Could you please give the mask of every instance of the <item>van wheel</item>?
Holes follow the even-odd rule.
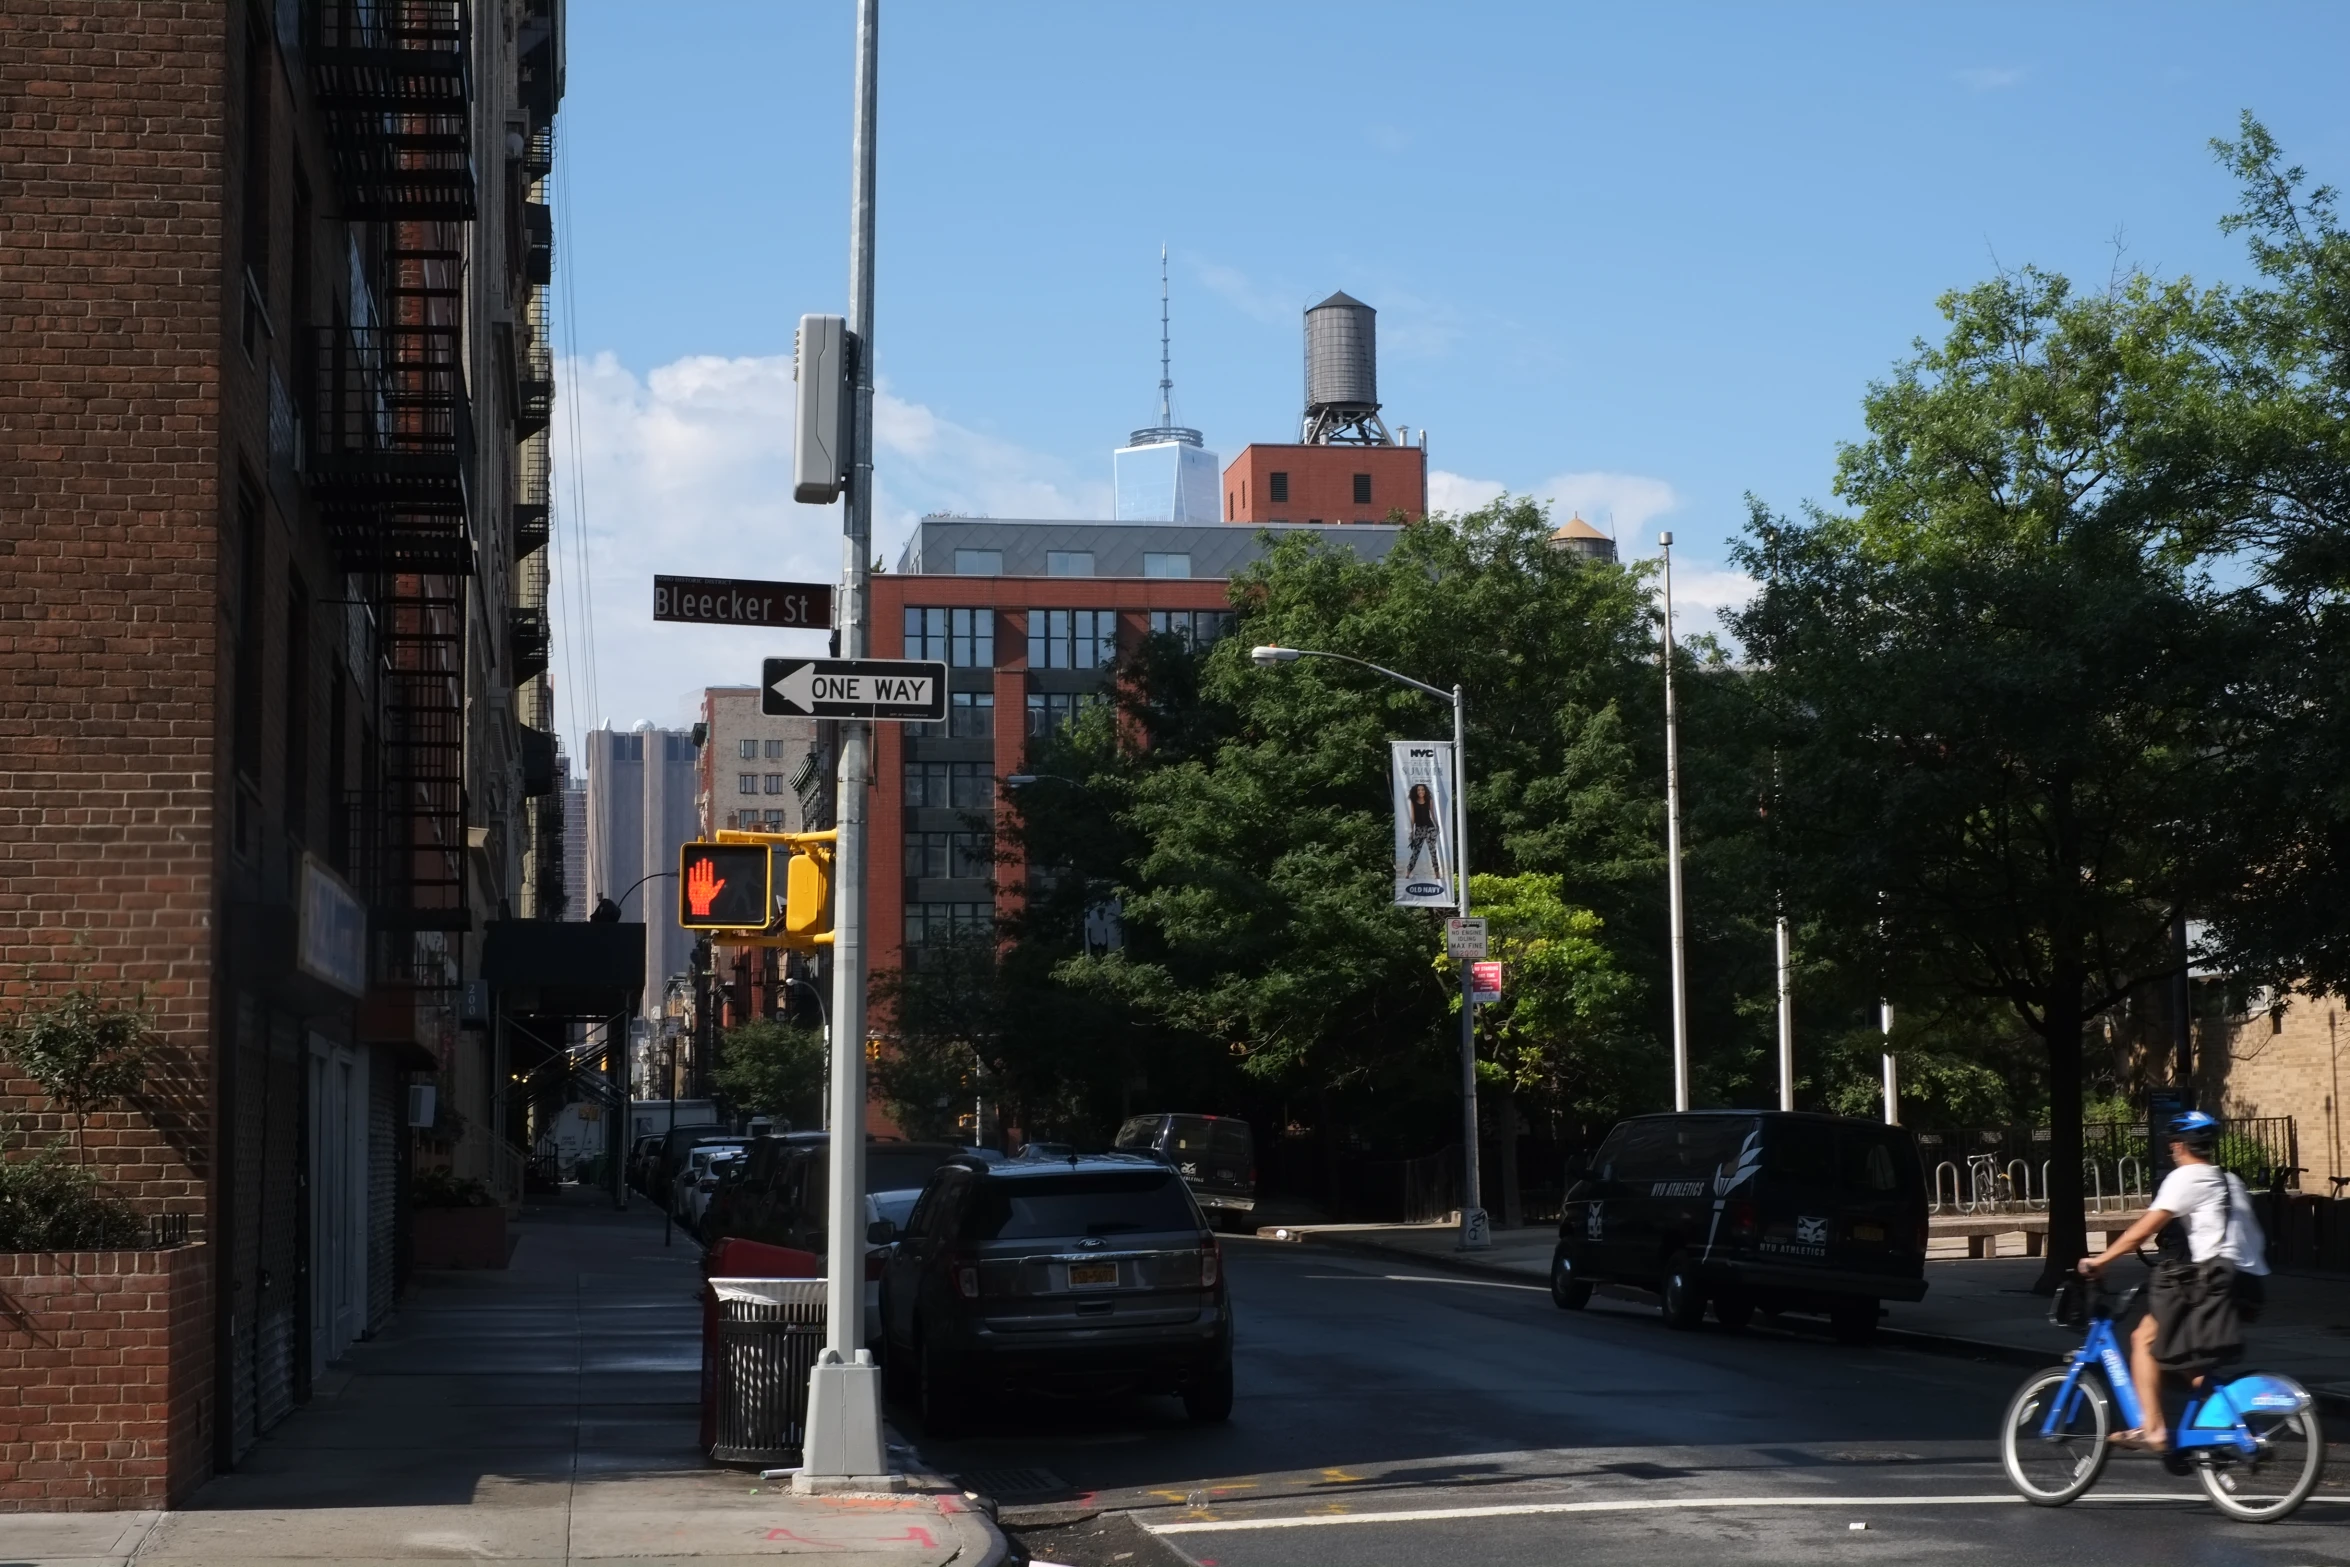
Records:
[[[1829,1320],[1833,1337],[1838,1343],[1850,1345],[1866,1345],[1874,1339],[1878,1322],[1879,1303],[1871,1297],[1837,1300],[1830,1308]]]
[[[1586,1307],[1592,1294],[1592,1283],[1577,1274],[1570,1259],[1563,1251],[1554,1256],[1550,1282],[1554,1304],[1563,1310],[1581,1311]]]
[[[1689,1330],[1698,1326],[1704,1314],[1706,1301],[1686,1252],[1677,1251],[1667,1260],[1658,1288],[1662,1318],[1667,1326],[1679,1330]]]
[[[1726,1291],[1716,1296],[1712,1303],[1713,1314],[1718,1324],[1727,1332],[1740,1333],[1747,1328],[1755,1312],[1755,1303],[1751,1296],[1736,1292]]]

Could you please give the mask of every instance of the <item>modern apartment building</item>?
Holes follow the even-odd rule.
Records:
[[[922,948],[989,928],[999,909],[1020,895],[1021,875],[996,864],[995,835],[1003,777],[1023,771],[1028,744],[1100,699],[1117,656],[1155,631],[1203,644],[1230,629],[1229,578],[1261,555],[1266,537],[1304,531],[1370,558],[1384,556],[1401,530],[1392,526],[1244,529],[1219,524],[1035,521],[934,517],[918,523],[895,572],[873,577],[873,657],[939,659],[949,664],[949,717],[940,725],[877,724],[876,785],[870,819],[871,964],[877,971],[919,961]]]
[[[515,1171],[491,1113],[491,1067],[460,1000],[490,917],[533,905],[533,846],[554,772],[544,704],[543,491],[534,513],[529,463],[554,395],[540,293],[551,266],[546,188],[562,81],[561,0],[226,0],[165,6],[34,0],[12,7],[0,49],[0,154],[8,186],[0,224],[0,750],[10,758],[0,857],[0,1007],[37,1009],[77,984],[149,1012],[163,1067],[150,1092],[95,1118],[85,1145],[108,1186],[187,1232],[165,1316],[173,1368],[166,1392],[74,1417],[69,1441],[114,1455],[61,1473],[33,1462],[57,1390],[17,1377],[0,1428],[0,1509],[174,1503],[302,1401],[327,1363],[386,1318],[401,1279],[405,1182],[419,1159],[494,1178]],[[65,1124],[33,1084],[0,1065],[0,1110],[36,1138]],[[411,1128],[409,1086],[436,1088],[433,1124]]]

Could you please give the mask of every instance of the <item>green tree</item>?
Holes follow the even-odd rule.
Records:
[[[819,1102],[826,1071],[824,1038],[821,1031],[778,1019],[755,1019],[730,1028],[722,1034],[712,1080],[719,1093],[738,1110],[784,1118],[796,1125],[813,1126],[821,1123]]]
[[[1622,863],[1662,858],[1640,842],[1662,796],[1640,777],[1654,762],[1626,733],[1655,734],[1652,614],[1640,571],[1587,562],[1550,546],[1548,518],[1532,503],[1508,500],[1461,518],[1434,518],[1407,531],[1379,562],[1288,537],[1233,583],[1239,630],[1189,661],[1154,649],[1124,680],[1125,734],[1095,735],[1091,752],[1070,757],[1094,803],[1053,803],[1042,788],[1020,798],[1032,861],[1082,862],[1087,847],[1054,839],[1054,812],[1106,811],[1113,831],[1098,837],[1122,905],[1127,944],[1117,953],[1069,956],[1055,971],[1062,982],[1105,998],[1199,1061],[1240,1056],[1247,1077],[1265,1087],[1319,1091],[1354,1086],[1426,1105],[1451,1095],[1450,995],[1432,961],[1441,943],[1441,917],[1392,905],[1387,742],[1449,731],[1443,705],[1361,669],[1310,660],[1268,672],[1247,659],[1252,643],[1273,642],[1342,652],[1467,692],[1471,864],[1502,872],[1547,869],[1575,903],[1623,906]],[[1605,944],[1621,928],[1606,914],[1588,939]]]
[[[143,1008],[109,1000],[92,986],[78,985],[43,1002],[28,1004],[0,1026],[0,1051],[13,1059],[50,1099],[74,1118],[76,1148],[80,1151],[89,1115],[128,1100],[142,1089],[152,1064],[152,1020]]]
[[[2188,286],[2128,277],[2103,293],[2079,296],[2060,278],[2027,270],[1943,298],[1949,332],[1868,393],[1868,438],[1842,451],[1836,491],[1855,511],[1789,522],[1756,509],[1739,560],[1765,587],[1735,626],[1763,665],[1781,773],[1776,825],[1796,906],[1821,916],[1824,939],[1853,974],[1874,973],[1897,1002],[1977,998],[2007,1005],[2045,1045],[2050,1116],[2050,1276],[2084,1248],[2079,1152],[2085,1027],[2173,965],[2169,911],[2209,888],[2193,852],[2198,821],[2225,804],[2209,788],[2213,698],[2243,659],[2246,630],[2228,598],[2162,546],[2187,498],[2150,480],[2153,451],[2211,389],[2210,300]]]

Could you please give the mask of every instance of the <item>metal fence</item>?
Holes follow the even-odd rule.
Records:
[[[2013,1127],[1921,1131],[1916,1135],[1929,1176],[1930,1213],[1962,1215],[2044,1211],[2048,1204],[2050,1129]],[[2114,1121],[2085,1124],[2082,1141],[2082,1179],[2085,1208],[2092,1213],[2124,1212],[2144,1206],[2151,1194],[2152,1162],[2147,1123]],[[2293,1117],[2259,1117],[2221,1121],[2216,1162],[2254,1186],[2298,1189],[2297,1136]]]

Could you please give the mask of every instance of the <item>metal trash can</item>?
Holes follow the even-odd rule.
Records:
[[[713,1370],[714,1437],[709,1456],[719,1462],[771,1465],[793,1464],[801,1458],[810,1378],[826,1337],[825,1280],[716,1278],[709,1281],[716,1305],[715,1341],[705,1346]]]

